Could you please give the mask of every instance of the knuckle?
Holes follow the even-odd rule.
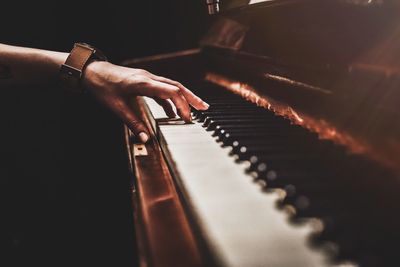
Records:
[[[168,82],[172,84],[180,89],[184,87],[181,83],[170,79],[165,78],[169,81]]]
[[[180,94],[180,89],[176,87],[172,87],[174,88],[171,88],[171,94],[175,96],[179,96]]]
[[[181,82],[173,81],[178,87],[183,88],[184,88],[183,84],[179,83]]]
[[[149,72],[143,69],[138,69],[137,72],[138,74],[143,75],[148,75],[149,73]]]
[[[146,87],[151,85],[151,79],[148,78],[148,77],[141,75],[136,75],[132,77],[133,81],[132,82],[137,86],[142,87]]]
[[[130,121],[130,123],[131,127],[135,129],[136,130],[137,130],[141,129],[143,125],[142,124],[139,120],[134,120]]]

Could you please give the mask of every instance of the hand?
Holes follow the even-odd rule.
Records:
[[[144,143],[149,139],[148,131],[143,123],[134,112],[130,104],[130,100],[136,96],[147,96],[153,98],[156,102],[162,106],[167,116],[172,118],[176,117],[172,104],[175,106],[179,116],[186,122],[191,122],[190,106],[200,110],[206,110],[209,105],[195,95],[188,89],[180,83],[151,73],[141,69],[136,69],[114,65],[108,62],[96,61],[89,64],[84,71],[83,85],[90,91],[104,104],[108,107],[120,117],[140,140]]]

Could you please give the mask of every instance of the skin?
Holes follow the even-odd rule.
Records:
[[[88,64],[84,71],[81,84],[88,90],[103,104],[116,113],[142,142],[147,142],[149,138],[148,130],[140,119],[135,113],[130,103],[132,98],[138,96],[147,96],[156,100],[156,102],[162,106],[168,116],[172,118],[176,117],[173,106],[175,107],[179,116],[186,122],[191,122],[190,107],[191,106],[199,110],[206,110],[208,105],[179,82],[153,74],[145,70],[125,67],[112,64],[108,62],[95,61]],[[11,46],[0,43],[0,89],[12,86],[41,85],[55,84],[58,80],[59,70],[61,66],[65,61],[69,53],[56,52],[44,50]]]

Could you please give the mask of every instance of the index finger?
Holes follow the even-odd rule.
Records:
[[[204,110],[208,109],[209,105],[199,97],[192,92],[190,90],[180,83],[176,81],[160,76],[156,76],[155,78],[160,81],[173,85],[179,88],[187,101],[190,105],[199,110]]]
[[[163,99],[170,99],[173,103],[177,109],[179,116],[186,122],[191,122],[190,108],[189,104],[187,100],[184,96],[181,90],[177,86],[167,83],[156,80],[153,80],[147,89],[154,89],[152,90],[147,90],[148,92],[153,91],[153,94],[146,94],[152,98],[157,97]]]

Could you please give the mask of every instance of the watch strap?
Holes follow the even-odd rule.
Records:
[[[95,52],[95,49],[92,48],[81,44],[80,43],[76,43],[73,48],[66,60],[64,64],[65,65],[69,66],[82,71],[84,67],[88,61]]]
[[[70,53],[65,62],[61,67],[60,71],[60,75],[61,81],[63,85],[71,90],[76,91],[82,92],[83,88],[79,85],[83,74],[84,69],[90,60],[96,53],[96,49],[88,45],[81,43],[75,43],[73,48]]]

